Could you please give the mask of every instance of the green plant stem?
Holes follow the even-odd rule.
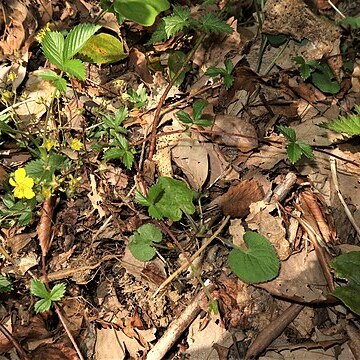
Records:
[[[156,140],[156,135],[158,123],[159,123],[162,106],[166,99],[169,92],[174,85],[176,81],[181,74],[185,68],[188,62],[193,56],[196,51],[204,39],[206,34],[201,35],[192,49],[187,55],[182,65],[169,83],[165,90],[160,99],[153,119],[150,141],[148,160],[151,161],[155,150]]]

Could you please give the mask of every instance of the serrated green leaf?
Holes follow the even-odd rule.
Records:
[[[30,289],[32,294],[38,297],[46,299],[49,298],[50,293],[49,292],[46,288],[44,283],[41,281],[37,279],[32,279],[30,285]]]
[[[53,81],[58,79],[60,78],[58,74],[51,70],[44,70],[40,72],[37,75],[41,78],[45,80]]]
[[[202,31],[217,34],[231,34],[234,30],[226,22],[215,16],[211,13],[207,12],[199,21],[198,27],[199,27]]]
[[[52,303],[50,299],[42,299],[38,301],[37,301],[34,306],[34,309],[36,313],[44,312],[49,310],[51,306]]]
[[[221,75],[225,76],[225,70],[217,67],[210,67],[206,70],[205,75],[211,77],[215,77]]]
[[[333,80],[327,75],[324,73],[318,72],[316,71],[311,74],[312,83],[319,89],[323,92],[325,93],[334,94],[338,93],[340,90],[340,85],[337,81]]]
[[[64,295],[66,289],[66,285],[63,283],[58,283],[60,284],[56,284],[51,290],[51,291],[49,295],[49,299],[52,301],[57,301],[61,300]]]
[[[153,243],[158,243],[162,241],[162,233],[157,227],[152,224],[146,224],[139,227],[136,231],[129,239],[129,244],[128,246],[130,251],[134,257],[141,261],[149,261],[154,257],[156,253],[153,247]]]
[[[300,141],[297,141],[297,145],[300,147],[302,154],[303,155],[309,159],[313,159],[314,158],[313,151],[312,147],[308,144],[304,143]]]
[[[2,275],[0,275],[0,292],[5,292],[13,290],[11,282],[4,276]]]
[[[74,27],[69,33],[65,40],[64,46],[63,61],[64,63],[78,53],[85,44],[95,32],[99,30],[101,26],[93,24],[84,23]]]
[[[90,38],[82,48],[79,52],[81,55],[85,56],[85,61],[99,64],[103,64],[116,62],[121,60],[127,57],[128,55],[124,53],[123,43],[118,39],[116,37],[106,33],[102,33],[91,36]]]
[[[278,275],[280,268],[280,262],[276,253],[271,243],[263,236],[255,232],[246,232],[244,235],[244,241],[248,248],[244,250],[239,248],[233,249],[230,253],[228,259],[228,263],[233,273],[243,281],[249,283],[257,283],[269,281],[273,279]]]
[[[302,150],[298,143],[294,142],[290,142],[287,146],[287,151],[288,157],[291,163],[294,164],[301,158],[302,154]]]
[[[31,211],[25,211],[19,216],[18,221],[18,225],[21,226],[25,226],[29,224],[32,219],[33,215],[33,212]]]
[[[203,111],[207,104],[207,102],[205,101],[199,100],[195,102],[194,101],[193,108],[193,116],[194,122],[201,119]]]
[[[331,121],[327,123],[322,123],[320,126],[328,129],[338,133],[343,133],[352,136],[360,135],[360,115],[358,114],[350,114],[346,116],[341,116],[337,119]]]
[[[162,20],[155,31],[152,35],[150,40],[149,40],[148,44],[153,44],[161,42],[167,40],[168,38],[167,34],[165,30],[165,22]]]
[[[62,34],[58,32],[52,32],[47,32],[44,37],[41,43],[41,48],[45,56],[49,61],[51,63],[55,65],[60,69],[63,69],[63,64],[64,42],[64,38]]]
[[[226,74],[223,78],[224,85],[227,90],[231,88],[232,84],[233,86],[234,79],[233,75],[229,74]]]
[[[199,119],[199,120],[194,121],[194,124],[199,126],[206,127],[212,126],[213,122],[212,120],[203,119]]]
[[[121,159],[124,154],[124,150],[119,148],[108,148],[104,153],[103,159],[106,161],[118,159]]]
[[[331,267],[334,269],[336,277],[348,280],[348,284],[342,287],[338,287],[334,290],[332,294],[337,297],[347,306],[354,312],[360,315],[360,299],[359,295],[360,291],[360,275],[359,271],[360,265],[360,251],[354,251],[341,255],[335,258],[331,263]]]
[[[27,175],[34,179],[35,181],[42,178],[45,171],[46,167],[43,161],[39,159],[37,160],[33,160],[26,164],[25,168]]]
[[[191,124],[193,123],[193,119],[190,116],[190,115],[185,112],[186,111],[181,110],[177,112],[176,115],[180,121],[187,124]]]
[[[190,9],[186,8],[175,7],[174,12],[172,16],[165,17],[163,18],[164,24],[164,29],[168,39],[173,36],[174,36],[185,28],[189,26]]]
[[[58,91],[63,92],[61,93],[66,93],[67,88],[67,84],[65,79],[61,78],[57,78],[59,79],[54,80],[54,85]]]
[[[297,139],[295,130],[289,127],[282,125],[278,125],[277,128],[280,133],[288,139],[286,140],[292,141],[290,142],[295,142],[296,140]]]
[[[127,19],[131,20],[145,26],[150,26],[154,24],[156,18],[159,13],[166,10],[170,8],[170,3],[166,0],[116,0],[113,5],[115,11],[123,17]]]
[[[81,60],[77,59],[69,59],[71,60],[66,60],[63,67],[64,71],[71,77],[75,77],[80,80],[84,81],[86,77],[86,74],[85,67]]]
[[[224,63],[227,74],[231,74],[234,68],[234,66],[231,60],[229,59],[225,59]]]
[[[134,154],[131,150],[127,150],[126,152],[125,150],[123,157],[122,156],[122,161],[126,168],[129,170],[131,169],[134,161]]]

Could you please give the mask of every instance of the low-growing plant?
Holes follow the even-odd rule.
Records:
[[[0,275],[0,292],[8,292],[12,290],[13,290],[13,288],[12,284],[8,279],[6,276]]]
[[[234,68],[234,67],[230,59],[226,59],[224,63],[225,67],[224,68],[212,67],[208,68],[204,75],[206,75],[211,77],[215,77],[220,76],[226,89],[228,89],[233,85],[234,79],[232,72]]]
[[[286,146],[288,158],[292,164],[296,163],[303,155],[309,159],[313,159],[314,155],[313,156],[313,151],[310,145],[298,140],[296,134],[295,130],[287,126],[279,125],[277,128],[282,135],[284,135],[288,142]]]
[[[181,122],[189,126],[194,125],[206,127],[212,125],[212,120],[207,119],[203,118],[203,111],[207,104],[207,102],[205,101],[200,100],[195,102],[194,103],[192,109],[192,116],[189,115],[189,114],[182,110],[181,110],[175,114]]]
[[[31,293],[32,294],[42,299],[38,301],[34,304],[34,309],[36,313],[48,311],[53,304],[53,303],[58,301],[62,299],[64,295],[67,286],[63,283],[56,284],[50,291],[47,290],[45,284],[41,281],[36,279],[32,279],[30,287]]]

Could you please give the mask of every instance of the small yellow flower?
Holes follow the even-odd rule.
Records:
[[[75,151],[79,151],[82,150],[83,146],[83,144],[80,140],[76,139],[72,139],[70,142],[70,148]]]
[[[36,196],[32,189],[34,185],[34,180],[28,176],[26,176],[26,172],[24,168],[20,168],[16,170],[14,174],[14,178],[10,178],[9,183],[13,186],[15,187],[13,191],[16,198],[23,198],[30,199]]]
[[[7,80],[10,82],[12,82],[17,78],[17,74],[13,71],[10,71],[7,76]]]
[[[42,190],[42,196],[46,199],[50,198],[52,195],[52,189],[49,187],[44,187]]]
[[[50,26],[49,22],[48,24],[47,22],[46,26],[39,31],[35,38],[39,43],[41,43],[46,34],[46,33],[51,31]]]
[[[43,146],[48,152],[53,148],[57,146],[58,144],[56,140],[52,138],[51,138],[44,140],[42,147]]]

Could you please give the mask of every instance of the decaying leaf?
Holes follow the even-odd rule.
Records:
[[[37,234],[39,239],[39,243],[42,251],[42,255],[45,257],[49,248],[50,243],[52,235],[52,219],[54,208],[55,200],[52,196],[44,201],[43,205],[39,224],[37,228]]]

